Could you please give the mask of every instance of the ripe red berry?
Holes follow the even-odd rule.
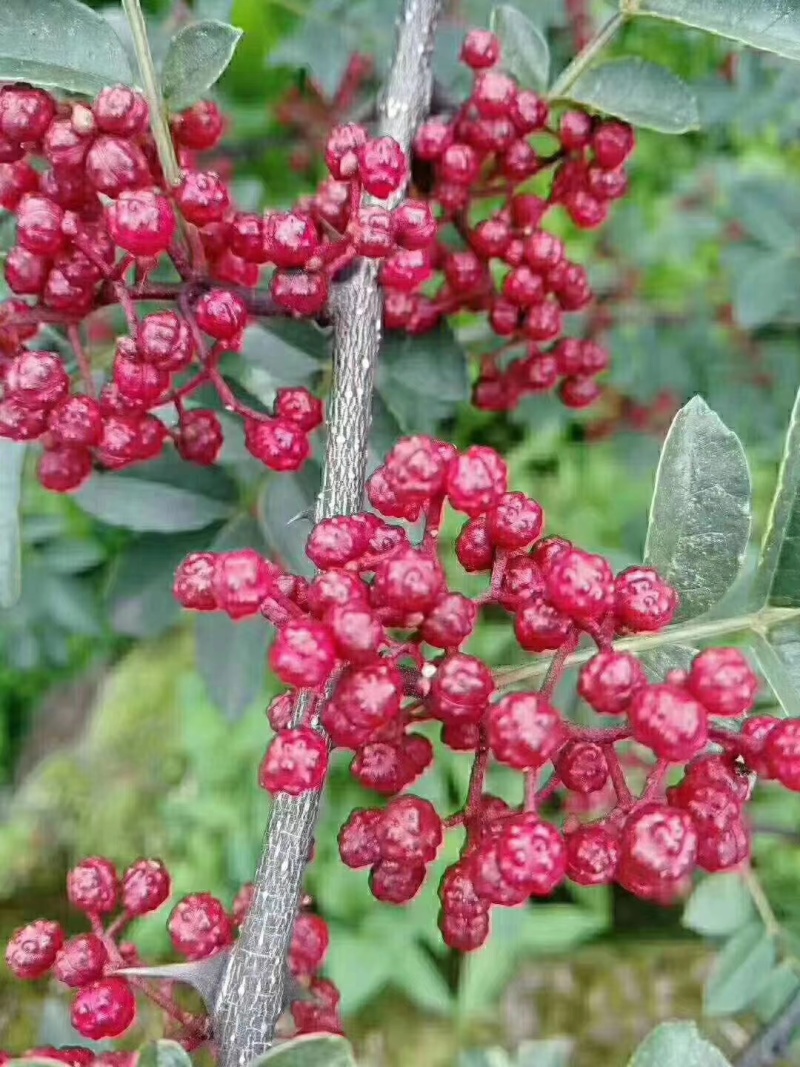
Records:
[[[317,251],[320,243],[320,238],[316,225],[310,215],[300,212],[274,212],[264,215],[264,246],[267,258],[279,268],[289,270],[303,268]]]
[[[200,227],[221,220],[230,206],[230,196],[227,186],[215,171],[195,171],[185,171],[182,183],[175,191],[175,199],[185,219],[189,222]]]
[[[219,606],[214,587],[214,575],[218,557],[208,553],[192,553],[185,558],[176,572],[173,588],[173,592],[178,603],[186,608],[198,611],[215,611]]]
[[[468,639],[476,625],[478,610],[473,601],[458,593],[447,593],[440,598],[427,615],[421,629],[421,634],[424,641],[435,647],[445,649],[455,649]]]
[[[323,520],[314,527],[306,545],[306,553],[310,560],[320,569],[344,565],[360,557],[367,548],[369,541],[369,532],[366,526],[354,518],[342,516]]]
[[[102,980],[79,993],[72,1005],[71,1016],[72,1025],[82,1036],[95,1040],[119,1037],[133,1024],[136,1016],[136,1004],[134,995],[129,985],[123,978],[111,977]]]
[[[540,652],[558,649],[567,639],[572,631],[572,623],[570,618],[558,610],[539,595],[534,595],[530,600],[526,599],[517,611],[514,627],[517,640],[521,647],[528,651]]]
[[[376,834],[377,827],[383,816],[383,812],[375,810],[355,809],[341,828],[338,837],[339,852],[343,862],[351,868],[359,868],[373,865],[380,860],[381,853]]]
[[[595,742],[586,740],[575,740],[564,745],[557,755],[556,768],[563,784],[566,788],[579,793],[589,793],[598,791],[604,787],[608,779],[608,771],[603,747]]]
[[[188,325],[184,319],[174,312],[166,311],[156,313],[146,317],[140,323],[136,339],[137,348],[141,359],[167,371],[175,372],[185,369],[191,362],[193,351],[193,343]]]
[[[688,760],[702,750],[707,742],[707,722],[705,709],[685,690],[667,684],[640,688],[634,695],[630,703],[629,716],[634,738],[651,749],[658,758],[675,762]]]
[[[614,602],[614,578],[610,566],[604,558],[575,549],[570,549],[559,556],[545,572],[549,596],[555,606],[565,614],[576,619],[596,619],[602,617]]]
[[[246,306],[240,297],[228,290],[216,290],[205,294],[199,299],[195,307],[195,314],[198,326],[206,333],[218,340],[226,342],[232,342],[239,337],[247,324],[248,313]]]
[[[163,863],[156,859],[141,859],[127,869],[123,877],[122,884],[122,904],[129,916],[139,916],[151,913],[159,908],[170,896],[172,887],[170,875]]]
[[[323,736],[307,726],[284,729],[275,736],[259,769],[259,786],[273,794],[281,792],[294,796],[321,789],[327,772],[328,762],[328,748]]]
[[[409,547],[392,554],[389,558],[376,563],[373,591],[377,603],[411,614],[429,609],[434,604],[443,588],[444,576],[440,563],[433,554]]]
[[[469,572],[490,571],[494,562],[495,548],[489,535],[487,523],[484,516],[465,523],[457,538],[455,547],[457,557],[462,567]]]
[[[508,471],[504,460],[492,449],[482,446],[473,446],[450,462],[447,475],[447,492],[449,501],[453,507],[474,518],[483,514],[494,504],[498,502],[507,489]]]
[[[442,823],[437,813],[430,801],[411,795],[394,799],[386,809],[376,827],[376,836],[383,859],[405,865],[425,864],[434,860],[442,839]]]
[[[579,677],[578,690],[583,699],[601,714],[620,715],[625,713],[635,692],[639,689],[647,685],[647,675],[640,662],[631,654],[612,650],[603,650],[593,657],[581,670]]]
[[[615,612],[621,626],[630,631],[652,631],[659,630],[671,623],[677,611],[679,604],[677,593],[661,579],[657,572],[649,568],[635,567],[622,572],[615,579]]]
[[[87,180],[95,191],[116,199],[123,190],[135,190],[151,184],[152,178],[146,157],[140,148],[129,139],[107,135],[101,135],[94,140],[86,155],[85,172]]]
[[[233,925],[230,917],[219,900],[207,893],[188,896],[178,903],[171,914],[168,923],[168,931],[173,945],[177,952],[190,960],[202,959],[212,955],[232,942],[233,938]]]
[[[490,747],[497,760],[519,770],[529,770],[541,766],[557,751],[563,741],[564,729],[560,714],[545,698],[533,693],[516,693],[504,697],[486,710],[485,721]]]
[[[94,934],[85,934],[68,940],[59,951],[53,967],[53,975],[65,985],[75,988],[82,988],[102,978],[108,959],[108,953],[102,940]]]
[[[215,147],[221,138],[224,130],[224,121],[219,106],[210,101],[200,101],[173,119],[173,131],[175,139],[181,146],[198,151],[206,151]]]
[[[97,97],[92,107],[97,128],[103,132],[120,136],[131,137],[142,132],[146,127],[149,117],[148,105],[142,95],[126,86],[120,85],[114,87],[103,89]]]
[[[325,614],[325,622],[331,632],[338,655],[352,663],[368,662],[376,657],[379,649],[387,641],[385,632],[379,618],[365,605],[355,604],[336,605]]]
[[[279,418],[294,423],[302,430],[307,433],[312,431],[321,425],[323,420],[323,409],[322,402],[305,388],[296,387],[279,389],[276,394],[275,413]]]
[[[175,233],[176,222],[171,203],[160,193],[151,189],[135,189],[122,191],[117,199],[106,207],[106,214],[109,233],[117,245],[137,257],[151,257],[159,255],[167,250]]]
[[[329,932],[327,924],[320,916],[305,912],[301,912],[296,919],[288,960],[289,969],[294,976],[311,978],[323,966],[329,943]]]
[[[800,719],[789,719],[777,723],[767,734],[762,746],[762,756],[773,777],[777,779],[784,787],[793,791],[800,791]]]
[[[362,126],[352,123],[334,127],[329,135],[325,151],[325,160],[332,177],[337,180],[348,181],[358,173],[358,160],[357,151],[367,142],[367,132]]]
[[[381,860],[372,867],[369,878],[370,890],[377,899],[385,903],[402,904],[411,900],[417,893],[424,882],[426,870],[423,864],[413,864],[385,860]]]
[[[284,418],[245,419],[245,444],[250,453],[272,470],[281,471],[293,471],[301,469],[310,454],[310,445],[306,433],[297,423]]]
[[[48,420],[48,431],[55,444],[88,448],[98,444],[102,431],[102,416],[98,402],[91,397],[80,395],[72,395],[61,400],[50,412]]]
[[[56,110],[56,103],[53,97],[42,89],[20,84],[4,86],[0,91],[0,133],[12,143],[35,142],[41,139],[54,117]]]
[[[480,913],[474,916],[463,916],[445,912],[441,916],[439,924],[443,940],[447,946],[459,952],[466,952],[473,951],[481,947],[486,941],[489,935],[490,923],[488,912]]]
[[[47,974],[55,962],[57,954],[64,942],[64,932],[58,923],[45,920],[38,920],[16,931],[6,947],[5,959],[10,970],[20,979],[31,980],[39,978]]]
[[[286,685],[315,688],[326,682],[336,662],[335,650],[332,637],[327,627],[312,620],[293,620],[280,630],[270,652],[270,667]]]
[[[397,207],[393,213],[394,225],[394,238],[401,247],[410,250],[424,249],[431,245],[437,235],[437,223],[429,206],[426,202],[417,200],[406,200]]]
[[[408,176],[408,163],[402,147],[392,137],[381,137],[367,142],[357,149],[359,175],[365,190],[380,200],[386,199],[404,185]]]
[[[72,869],[67,876],[67,893],[70,904],[89,915],[103,915],[115,910],[119,902],[120,884],[116,869],[111,862],[101,857],[96,857],[85,860]]]
[[[257,613],[260,606],[271,590],[276,569],[257,552],[250,548],[216,556],[211,577],[211,585],[216,606],[234,619],[240,619]],[[188,557],[197,562],[198,556]]]
[[[199,410],[182,411],[178,428],[174,437],[176,449],[184,460],[203,466],[212,466],[218,458],[224,443],[223,431],[219,418],[213,411]]]
[[[77,491],[91,475],[93,467],[91,453],[86,449],[67,446],[63,446],[45,450],[40,457],[37,472],[38,480],[43,487],[53,492],[66,493]]]
[[[301,317],[313,317],[322,313],[326,306],[329,294],[329,282],[327,273],[306,271],[286,272],[278,270],[272,275],[271,292],[276,304],[285,310]]]
[[[472,96],[472,102],[480,115],[485,118],[496,118],[509,116],[517,94],[517,86],[513,78],[501,72],[493,70],[489,70],[476,75]]]
[[[566,852],[563,837],[557,829],[530,811],[517,815],[511,815],[499,821],[496,830],[497,861],[500,874],[507,884],[515,889],[524,890],[527,895],[548,896],[564,881],[566,866]]]
[[[525,494],[517,492],[510,492],[502,495],[489,509],[486,514],[487,528],[492,541],[497,547],[507,549],[521,549],[531,544],[541,534],[544,518],[541,506]]]
[[[650,804],[641,808],[626,820],[621,840],[621,871],[627,882],[640,883],[645,887],[652,888],[662,881],[674,881],[691,871],[697,854],[697,834],[689,813],[657,804]]]
[[[262,217],[254,213],[237,212],[232,219],[227,234],[230,244],[230,250],[236,255],[249,263],[261,264],[267,261],[267,252],[264,245],[264,226]]]
[[[686,682],[687,688],[711,715],[734,717],[740,716],[752,710],[758,690],[758,679],[744,654],[735,648],[712,648],[701,653],[694,660]]]
[[[591,138],[591,146],[596,160],[601,169],[612,170],[623,165],[634,150],[635,142],[635,136],[631,127],[624,123],[613,120],[607,120],[599,125],[594,131]]]
[[[481,29],[473,29],[467,34],[462,45],[460,57],[465,64],[474,70],[484,69],[496,64],[500,56],[500,43],[497,37],[489,31]]]
[[[607,829],[600,825],[584,825],[565,835],[566,857],[566,876],[577,884],[589,886],[610,884],[615,878],[620,855],[620,847],[618,839]]]
[[[414,152],[422,161],[431,162],[439,159],[448,145],[452,143],[454,135],[452,125],[443,119],[431,119],[420,127],[414,139]]]

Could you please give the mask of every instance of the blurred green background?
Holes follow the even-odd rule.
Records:
[[[268,803],[256,784],[256,767],[270,735],[263,709],[278,689],[265,671],[266,627],[181,617],[170,596],[171,574],[188,550],[250,544],[302,562],[302,526],[284,524],[313,497],[313,478],[269,475],[249,458],[231,425],[220,471],[185,473],[169,460],[130,477],[186,488],[218,503],[220,519],[186,530],[125,529],[109,524],[96,504],[47,495],[26,475],[23,509],[24,571],[22,600],[0,616],[0,937],[42,913],[81,927],[62,899],[63,874],[76,859],[98,852],[126,865],[139,855],[161,855],[174,874],[176,895],[207,889],[229,903],[254,870]],[[441,391],[451,359],[462,360],[454,341],[443,353],[442,338],[414,340],[413,375],[405,343],[389,341],[384,358],[382,385],[411,388],[413,402],[437,389],[441,404],[418,414],[459,445],[487,443],[508,453],[514,484],[544,504],[549,528],[624,566],[641,558],[653,477],[663,434],[675,409],[698,391],[746,443],[753,473],[758,534],[773,487],[786,422],[800,379],[800,67],[690,31],[655,23],[626,28],[612,50],[657,60],[688,79],[698,93],[704,128],[680,139],[642,132],[631,170],[631,193],[598,236],[563,227],[573,256],[588,265],[600,299],[599,334],[614,354],[607,393],[598,408],[577,416],[550,397],[528,401],[509,417],[479,413]],[[435,876],[412,907],[391,910],[371,899],[363,874],[343,868],[336,855],[335,830],[363,796],[337,761],[308,887],[333,929],[329,966],[366,1064],[452,1064],[459,1050],[477,1043],[563,1035],[576,1042],[576,1067],[621,1063],[638,1039],[660,1018],[701,1015],[714,938],[700,938],[679,908],[659,909],[634,902],[621,891],[562,891],[555,900],[498,916],[490,947],[465,961],[444,950],[436,930]],[[148,6],[156,55],[188,17],[223,17],[247,33],[216,93],[231,121],[224,145],[209,163],[235,175],[234,190],[243,208],[289,205],[320,177],[319,147],[346,64],[359,52],[375,59],[349,106],[352,114],[368,105],[391,50],[395,0],[154,0]],[[782,930],[786,965],[771,988],[733,1021],[728,1010],[705,1012],[712,1035],[731,1050],[796,987],[794,938],[800,934],[798,798],[765,790],[756,799],[759,883]],[[252,329],[239,384],[264,404],[285,382],[325,383],[324,340],[311,329]],[[0,971],[0,1041],[9,1048],[73,1040],[57,990],[14,985]],[[440,37],[436,74],[453,93],[465,86],[455,60],[465,26],[488,24],[490,2],[452,0]],[[468,758],[445,750],[415,790],[447,807],[459,803],[469,771]],[[519,7],[546,32],[558,65],[572,56],[573,38],[563,0],[519,0]],[[471,647],[495,666],[515,662],[507,624],[489,617]],[[379,398],[375,410],[374,458],[401,432],[419,428]],[[159,914],[131,931],[144,954],[167,957],[164,917]],[[459,341],[476,354],[488,340],[468,318],[459,325]],[[120,327],[112,315],[98,326],[98,344]],[[597,25],[607,15],[607,4],[588,4]],[[499,771],[491,785],[502,794],[512,783]],[[95,3],[107,12],[125,32],[118,9]]]

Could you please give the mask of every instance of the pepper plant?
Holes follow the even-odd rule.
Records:
[[[86,857],[68,873],[67,898],[87,918],[87,932],[68,938],[59,922],[36,918],[10,938],[5,961],[20,980],[54,979],[73,990],[71,1026],[91,1042],[122,1037],[135,1028],[141,997],[164,1013],[165,1040],[139,1053],[39,1047],[22,1059],[83,1064],[142,1056],[173,1064],[208,1046],[221,1065],[351,1063],[353,1059],[343,1034],[339,991],[324,971],[330,927],[303,890],[330,768],[347,752],[353,779],[376,799],[347,813],[336,838],[342,863],[363,873],[377,902],[405,906],[435,881],[442,943],[459,954],[482,953],[502,915],[563,891],[616,885],[643,901],[666,906],[689,896],[699,873],[746,888],[754,836],[747,809],[759,779],[800,793],[798,513],[800,400],[794,405],[769,519],[756,561],[745,566],[751,535],[751,478],[742,442],[699,395],[673,418],[657,469],[642,562],[624,568],[549,529],[544,507],[515,486],[504,455],[486,443],[459,448],[447,439],[447,421],[458,404],[509,417],[531,399],[575,412],[601,402],[614,351],[597,339],[601,314],[581,238],[602,229],[628,194],[637,127],[677,136],[701,124],[693,88],[669,70],[635,54],[608,60],[604,50],[635,20],[685,25],[793,60],[800,58],[800,11],[774,0],[627,0],[587,41],[555,76],[545,34],[521,12],[505,4],[462,36],[459,57],[468,88],[458,97],[433,77],[440,0],[404,0],[385,85],[357,122],[337,95],[322,151],[326,176],[287,210],[251,211],[236,204],[232,175],[206,164],[226,134],[226,115],[208,94],[231,60],[242,33],[221,20],[187,16],[156,64],[139,0],[123,0],[126,44],[109,20],[76,0],[8,0],[0,14],[0,204],[14,223],[3,269],[10,296],[0,304],[2,601],[9,608],[25,587],[16,510],[26,451],[34,453],[39,484],[114,527],[180,535],[166,564],[176,606],[200,614],[209,641],[224,640],[232,663],[218,691],[233,704],[242,657],[263,657],[284,690],[267,709],[272,738],[252,767],[272,801],[259,864],[230,911],[212,892],[196,892],[174,903],[168,858],[134,858],[122,872],[105,856]],[[788,963],[769,911],[730,930],[729,956],[748,960],[758,990]],[[670,1024],[650,1037],[631,1063],[727,1062],[690,1026]],[[796,979],[739,1063],[773,1063],[792,1036],[800,1001]],[[179,963],[150,967],[126,936],[131,922],[172,902],[166,925]],[[472,769],[456,802],[424,796],[424,775],[450,752],[467,754]],[[499,619],[516,651],[513,666],[467,651],[480,620]],[[272,471],[257,499],[236,510],[237,471]],[[267,398],[246,372],[261,361],[277,382]],[[710,921],[696,893],[686,909],[696,929]],[[277,1042],[275,1029],[287,1010],[297,1037]],[[185,1008],[178,986],[197,990],[203,1010]],[[509,795],[495,794],[488,779],[500,767]],[[520,1050],[520,1063],[545,1057],[542,1047]],[[463,348],[465,323],[480,343]],[[769,693],[780,713],[756,706]]]

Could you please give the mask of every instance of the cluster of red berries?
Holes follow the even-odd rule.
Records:
[[[174,196],[168,195],[148,126],[148,108],[142,96],[124,86],[103,90],[92,105],[60,105],[44,90],[18,85],[0,89],[0,207],[15,213],[18,240],[5,261],[5,275],[12,292],[35,302],[12,299],[0,305],[0,435],[17,441],[40,440],[44,446],[38,473],[43,486],[60,493],[78,490],[96,466],[116,470],[157,457],[170,437],[182,458],[204,466],[215,463],[223,445],[223,428],[215,411],[186,407],[190,394],[209,381],[226,407],[243,417],[248,450],[273,470],[298,470],[309,456],[308,434],[322,425],[322,403],[305,389],[280,390],[272,416],[241,405],[217,369],[223,353],[237,349],[250,315],[248,291],[241,295],[226,285],[255,285],[259,277],[255,259],[295,266],[300,245],[304,262],[313,227],[294,217],[275,214],[251,227],[251,216],[234,215],[227,187],[216,174],[192,168],[194,153],[217,145],[224,126],[217,105],[201,103],[173,120],[173,135],[186,170]],[[97,394],[91,361],[84,348],[77,325],[96,309],[114,301],[123,305],[131,335],[118,338],[111,376]],[[78,366],[74,383],[59,352],[28,349],[42,321],[67,326]],[[166,253],[183,281],[182,286],[149,286],[146,279]],[[135,308],[137,299],[183,300],[181,313],[168,309],[140,318]],[[250,250],[260,241],[257,254],[239,258],[240,243],[219,230],[225,215]],[[184,250],[177,238],[179,217],[201,235]],[[178,421],[172,430],[154,411],[174,406]]]
[[[88,916],[92,932],[68,938],[59,923],[40,919],[18,930],[9,941],[5,956],[8,967],[21,980],[36,980],[50,975],[76,993],[71,1012],[72,1025],[81,1035],[94,1041],[120,1037],[135,1024],[137,1012],[134,990],[151,997],[165,1013],[173,1036],[189,1049],[200,1047],[210,1036],[209,1019],[185,1011],[168,996],[141,978],[115,973],[143,963],[134,944],[120,941],[131,921],[156,911],[170,899],[171,877],[160,859],[140,859],[120,875],[111,860],[96,856],[77,865],[67,875],[67,894],[70,904]],[[293,1007],[298,1033],[318,1030],[341,1031],[338,990],[320,975],[330,940],[325,920],[305,909],[297,917],[288,963],[291,974],[313,994],[308,1001],[298,1001]],[[232,945],[249,907],[254,887],[246,885],[239,893],[229,913],[221,901],[208,893],[189,895],[176,904],[166,924],[174,950],[187,960],[203,960]],[[46,1055],[74,1067],[95,1065],[95,1054],[85,1049],[38,1050],[29,1051],[24,1058]],[[130,1059],[102,1059],[108,1067],[134,1067]],[[0,1064],[11,1057],[0,1051]]]
[[[617,882],[644,899],[667,901],[684,891],[695,868],[716,871],[738,865],[750,852],[743,808],[752,788],[751,771],[777,778],[790,788],[800,788],[800,726],[763,717],[747,718],[738,732],[728,727],[754,707],[759,682],[745,657],[737,649],[710,649],[698,655],[689,672],[673,671],[662,684],[652,684],[637,657],[613,646],[615,637],[661,630],[673,620],[678,596],[652,569],[637,566],[615,574],[605,559],[543,533],[544,515],[536,500],[509,490],[506,464],[495,451],[477,445],[460,454],[449,444],[422,436],[400,440],[367,484],[373,512],[324,520],[313,529],[305,550],[319,572],[311,581],[285,573],[253,551],[190,554],[176,573],[175,594],[182,606],[201,611],[223,610],[235,619],[260,613],[279,630],[269,656],[273,672],[292,689],[274,702],[268,713],[276,733],[259,770],[263,788],[295,795],[324,786],[331,747],[352,751],[351,773],[363,786],[393,798],[384,810],[356,810],[343,827],[339,839],[341,858],[351,867],[369,867],[372,892],[380,900],[401,903],[416,895],[449,827],[466,830],[462,859],[442,881],[442,931],[447,944],[462,951],[478,947],[488,935],[490,905],[519,905],[531,896],[549,895],[567,878],[589,885]],[[546,680],[539,692],[510,692],[526,671],[503,681],[481,659],[462,652],[485,606],[506,610],[521,648],[533,653],[556,653]],[[472,784],[462,810],[443,818],[428,801],[402,792],[430,766],[436,753],[422,726],[438,724],[443,745],[475,756]],[[445,503],[468,517],[456,541],[456,555],[464,571],[489,575],[486,592],[473,599],[450,590],[439,555],[439,532]],[[568,658],[587,637],[598,649],[579,671],[578,693],[599,718],[597,727],[582,727],[566,720],[552,699]],[[520,772],[523,803],[515,809],[482,788],[490,758]],[[613,800],[588,823],[569,810],[569,798],[605,795],[610,785]],[[631,791],[617,748],[642,754],[646,778],[638,795]],[[391,518],[426,524],[418,544]],[[547,802],[565,817],[558,827],[541,814]],[[671,787],[670,772],[685,764],[683,780]]]
[[[634,132],[624,122],[594,119],[579,109],[564,112],[556,124],[546,101],[498,69],[501,45],[495,36],[485,30],[472,30],[462,46],[462,61],[475,72],[472,94],[452,118],[433,118],[419,129],[413,145],[415,159],[429,171],[430,195],[438,210],[441,239],[434,260],[403,251],[384,262],[382,276],[386,292],[385,317],[387,328],[423,334],[444,317],[466,310],[485,313],[491,330],[502,343],[482,360],[481,376],[474,389],[474,403],[483,410],[502,411],[513,409],[522,396],[558,389],[562,403],[573,408],[587,407],[601,395],[597,377],[609,367],[609,352],[594,341],[564,338],[564,314],[585,309],[594,297],[585,268],[568,259],[564,242],[541,225],[547,213],[560,206],[580,229],[598,228],[607,218],[612,203],[627,193],[628,181],[624,166],[634,148]],[[434,290],[423,288],[435,270],[440,282]],[[463,241],[460,249],[447,239],[454,229]]]

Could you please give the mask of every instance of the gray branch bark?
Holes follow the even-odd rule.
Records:
[[[796,993],[778,1014],[747,1046],[735,1060],[736,1067],[771,1067],[784,1059],[795,1037],[800,1031],[800,993]]]
[[[255,1057],[267,1050],[274,1039],[275,1027],[286,1003],[286,961],[319,811],[320,795],[313,793],[297,798],[278,796],[272,806],[256,876],[253,903],[222,980],[213,1013],[214,1036],[219,1048],[219,1067],[245,1067]],[[322,488],[316,510],[316,520],[360,511],[363,501],[374,378],[381,339],[382,304],[375,263],[363,260],[355,273],[335,289],[330,306],[334,328],[332,389],[328,415],[328,440]],[[416,128],[428,111],[432,88],[431,56],[441,0],[403,0],[395,56],[381,102],[381,134],[394,137],[407,151]]]

